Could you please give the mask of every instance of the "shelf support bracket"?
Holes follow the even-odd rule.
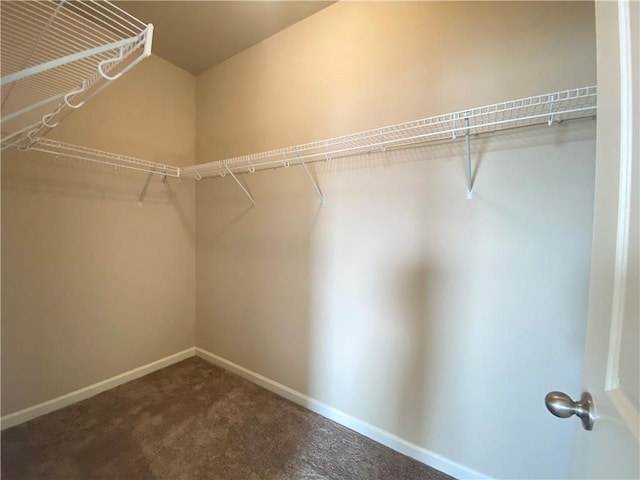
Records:
[[[138,206],[141,206],[144,199],[146,195],[148,187],[154,174],[153,172],[150,172],[147,177],[146,181],[138,199]]]
[[[247,190],[238,179],[236,176],[225,162],[223,161],[222,163],[226,170],[240,187],[253,204],[255,207],[256,203],[254,199]]]
[[[555,95],[551,95],[550,100],[551,100],[549,110],[549,115],[547,123],[548,123],[548,126],[552,126],[555,120],[553,111],[555,99]]]
[[[171,202],[175,199],[175,193],[171,187],[168,176],[166,175],[162,175],[161,180],[161,182],[168,197]]]
[[[467,192],[466,199],[473,199],[472,171],[471,166],[470,137],[469,124],[469,112],[465,112],[464,124],[465,130],[466,157]]]
[[[457,113],[454,113],[452,117],[452,140],[455,141],[456,139],[457,134],[456,131]]]
[[[306,174],[314,189],[320,200],[320,205],[323,206],[324,204],[324,196],[317,183],[314,179],[306,164],[303,160],[299,160],[304,169]]]

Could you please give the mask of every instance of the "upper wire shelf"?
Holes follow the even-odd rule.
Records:
[[[539,124],[551,124],[567,120],[596,116],[597,86],[589,86],[519,99],[431,117],[334,138],[201,164],[181,169],[181,176],[188,176],[198,179],[206,177],[224,176],[228,173],[252,173],[260,169],[284,167],[341,157],[383,151],[388,148],[398,148],[435,141],[440,141],[459,137]]]
[[[66,0],[13,0],[0,2],[1,32],[0,54],[2,58],[1,73],[1,135],[2,149],[13,146],[27,148],[44,136],[70,113],[150,54],[154,26],[145,24],[110,2],[103,0],[70,1]]]

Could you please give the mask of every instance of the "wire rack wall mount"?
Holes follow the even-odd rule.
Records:
[[[25,150],[33,145],[72,112],[151,53],[153,26],[145,24],[108,1],[98,0],[73,1],[69,0],[14,0],[0,2],[1,32],[1,100],[2,104],[1,135],[2,150],[13,145]]]

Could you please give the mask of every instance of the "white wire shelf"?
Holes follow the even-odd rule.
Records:
[[[112,166],[116,168],[121,168],[154,174],[165,177],[167,176],[176,178],[180,176],[180,168],[173,166],[148,161],[127,156],[86,147],[70,144],[43,138],[36,141],[29,149],[31,151],[44,152],[59,157],[64,157],[78,159]]]
[[[549,124],[596,115],[597,86],[590,86],[529,97],[394,125],[344,136],[201,164],[180,169],[182,176],[196,179],[257,171],[262,169],[284,167],[301,164],[306,168],[306,163],[368,153],[383,151],[388,148],[399,148],[436,141],[460,139],[468,134],[473,135],[539,124]]]
[[[1,117],[2,149],[14,146],[27,147],[45,135],[69,114],[151,53],[153,26],[145,24],[108,1],[102,0],[14,0],[0,2],[1,32],[0,54],[2,58],[1,71]]]
[[[470,136],[515,128],[544,124],[550,125],[574,119],[595,117],[597,112],[597,86],[590,86],[519,99],[423,119],[325,140],[181,168],[81,146],[40,138],[18,148],[89,161],[167,177],[187,177],[199,180],[206,177],[225,176],[229,174],[254,204],[254,199],[235,174],[252,173],[262,169],[302,165],[322,204],[325,198],[308,168],[307,163],[381,151],[392,148],[404,148],[432,142],[453,141],[464,138],[467,144],[467,197],[472,198],[472,186],[469,142]]]

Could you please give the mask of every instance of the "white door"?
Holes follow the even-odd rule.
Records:
[[[586,431],[576,422],[579,430],[572,471],[573,478],[640,478],[640,411],[640,346],[639,317],[640,289],[638,281],[640,241],[639,237],[640,117],[639,65],[640,61],[640,2],[633,0],[613,2],[603,1],[596,2],[598,98],[597,143],[594,225],[588,322],[584,369],[584,389],[592,394],[597,417],[592,431]]]

